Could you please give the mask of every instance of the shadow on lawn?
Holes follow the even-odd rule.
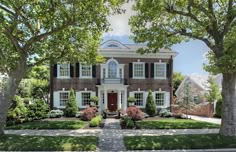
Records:
[[[88,136],[86,137],[72,137],[58,136],[54,137],[48,136],[28,136],[8,135],[2,135],[0,139],[0,150],[21,151],[37,151],[35,150],[42,151],[62,151],[66,150],[68,151],[89,150],[96,150],[97,141],[97,137]]]

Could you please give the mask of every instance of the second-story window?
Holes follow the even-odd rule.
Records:
[[[165,79],[166,77],[166,63],[155,63],[155,67],[154,72],[155,70],[154,74],[156,79]]]
[[[145,70],[144,63],[133,63],[133,77],[136,78],[144,78],[144,72]]]
[[[59,64],[58,67],[58,73],[59,75],[57,76],[62,77],[69,77],[70,75],[70,64]]]
[[[116,65],[115,61],[110,61],[108,65],[108,78],[116,78],[117,76],[117,63]]]
[[[91,78],[92,76],[92,66],[90,65],[81,65],[81,67],[80,72],[81,70],[80,75],[81,73],[80,77],[81,77],[84,78],[82,77],[87,78]]]

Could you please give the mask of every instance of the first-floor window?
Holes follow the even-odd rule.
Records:
[[[155,96],[156,105],[159,106],[164,106],[164,100],[165,98],[164,97],[165,93],[156,93]]]
[[[90,105],[90,101],[91,93],[89,92],[82,92],[82,106]]]
[[[68,97],[69,93],[67,92],[60,92],[60,106],[66,106],[66,102],[68,101]]]
[[[143,106],[143,93],[134,93],[134,97],[136,100],[136,102],[134,104],[137,106]]]

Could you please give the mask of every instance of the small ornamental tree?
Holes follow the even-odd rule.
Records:
[[[69,95],[67,103],[66,101],[65,116],[70,117],[74,117],[76,114],[78,110],[78,107],[77,106],[75,94],[73,89],[71,89]]]
[[[153,91],[149,90],[148,95],[146,102],[146,113],[151,116],[154,116],[155,115],[157,111],[156,107],[156,103],[154,101],[153,94],[152,96],[152,92]]]
[[[208,95],[207,93],[206,97],[208,101],[209,102],[213,103],[215,101],[219,100],[221,97],[220,90],[218,85],[215,81],[215,79],[211,76],[209,76],[208,81],[209,85],[208,90]]]
[[[43,100],[39,99],[36,99],[32,105],[31,103],[28,107],[28,112],[27,116],[30,118],[34,119],[35,120],[39,120],[47,117],[48,111],[49,113],[49,108],[48,104],[46,104]]]

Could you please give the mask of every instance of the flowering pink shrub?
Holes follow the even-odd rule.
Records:
[[[141,120],[143,119],[143,115],[142,111],[138,108],[134,106],[130,107],[128,107],[126,111],[127,115],[134,121]]]
[[[96,117],[97,108],[95,107],[90,107],[92,108],[87,108],[84,110],[83,111],[82,115],[81,116],[81,120],[88,121],[89,121],[93,118]]]

